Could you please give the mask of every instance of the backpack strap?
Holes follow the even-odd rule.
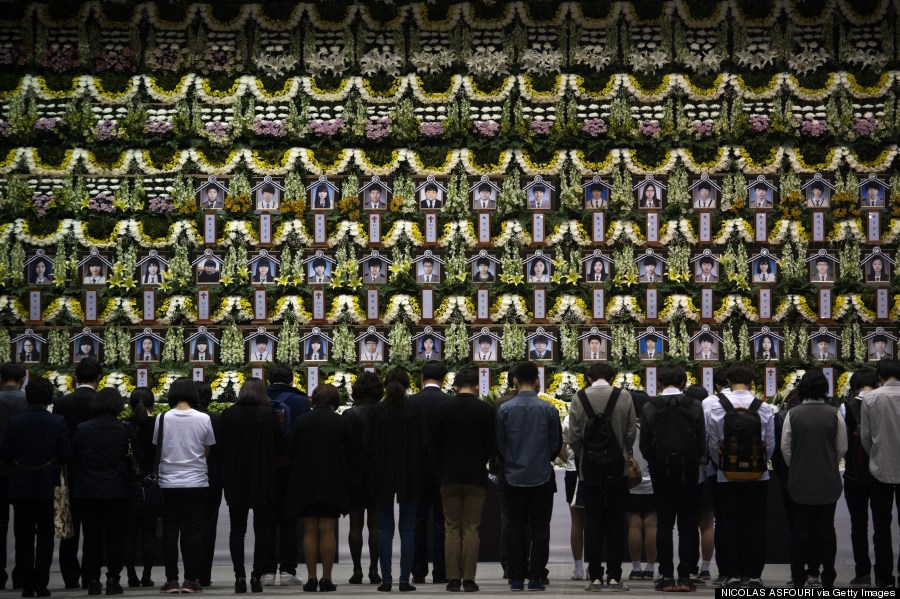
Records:
[[[165,411],[159,414],[159,424],[157,438],[157,448],[155,457],[154,472],[154,476],[158,478],[162,451],[164,450],[162,445],[164,436],[164,421]]]
[[[577,397],[578,397],[588,419],[589,421],[597,416],[591,405],[586,393],[586,389],[582,389],[577,392]]]
[[[847,400],[844,403],[847,413],[851,414],[854,420],[855,424],[858,429],[861,423],[861,406],[856,397],[852,397]]]
[[[762,404],[761,400],[755,397],[753,401],[748,408],[748,412],[756,414],[759,410]]]
[[[621,393],[621,388],[617,387],[614,387],[609,398],[606,406],[603,413],[603,417],[610,418],[614,409],[618,399]]]
[[[735,409],[733,405],[730,401],[725,394],[720,392],[716,394],[719,400],[721,405],[726,412],[726,413],[734,410]]]

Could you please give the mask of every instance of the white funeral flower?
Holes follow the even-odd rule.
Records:
[[[360,70],[363,75],[370,76],[383,72],[394,77],[399,76],[403,63],[403,57],[387,49],[380,50],[376,48],[369,51],[360,59]]]
[[[341,75],[347,70],[347,58],[344,52],[336,48],[321,47],[312,58],[307,61],[307,67],[312,74],[318,76],[328,73],[335,75]]]
[[[650,51],[632,52],[628,59],[635,70],[644,73],[652,73],[664,67],[669,61],[667,53],[662,50],[654,50]]]
[[[468,70],[475,75],[482,76],[496,74],[509,74],[509,56],[504,52],[490,48],[478,47],[470,56],[466,62]]]
[[[597,71],[601,71],[612,61],[612,55],[607,49],[596,46],[581,47],[576,50],[574,54],[574,62],[587,66]]]
[[[421,51],[415,53],[411,56],[410,61],[417,70],[426,73],[439,73],[444,69],[452,66],[454,58],[454,53],[447,49],[437,49],[439,50],[429,52]]]
[[[558,50],[552,49],[545,49],[541,50],[531,49],[527,49],[522,53],[521,60],[522,66],[524,70],[530,73],[538,75],[545,75],[559,72],[562,65],[562,55]]]
[[[791,70],[800,74],[805,74],[812,72],[825,65],[830,56],[828,52],[823,48],[814,49],[810,46],[806,46],[801,52],[792,54],[788,57],[787,62]]]

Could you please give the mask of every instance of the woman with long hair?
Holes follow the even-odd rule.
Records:
[[[353,566],[353,574],[349,580],[349,584],[362,584],[363,574],[361,559],[363,541],[362,534],[364,523],[367,524],[370,561],[368,576],[370,584],[378,584],[382,582],[378,571],[379,549],[379,524],[377,508],[365,480],[363,462],[360,455],[364,432],[369,419],[371,408],[381,401],[384,394],[384,385],[380,377],[375,372],[362,372],[352,386],[352,396],[353,406],[342,414],[350,423],[354,446],[355,458],[351,463],[348,543]]]
[[[126,518],[125,527],[125,538],[123,560],[126,568],[129,587],[153,587],[154,583],[151,577],[156,551],[156,523],[160,514],[131,511]],[[136,432],[140,451],[133,451],[144,476],[153,472],[155,452],[153,442],[153,434],[156,417],[152,414],[155,404],[155,398],[152,391],[146,387],[137,387],[130,395],[129,402],[132,412],[128,420]],[[138,577],[136,569],[136,558],[139,535],[141,540],[140,544],[143,567],[142,577]]]
[[[399,589],[404,592],[416,590],[409,582],[414,552],[414,528],[418,496],[422,481],[424,460],[426,453],[425,428],[420,411],[408,404],[407,395],[410,388],[410,376],[403,368],[394,368],[386,375],[384,401],[372,407],[364,439],[364,455],[367,465],[367,477],[372,496],[378,508],[380,528],[379,535],[379,547],[382,583],[377,590],[389,593],[392,583],[391,563],[394,528],[394,501],[399,502],[399,519],[398,526],[401,542]]]
[[[263,381],[258,378],[250,378],[242,385],[235,403],[222,413],[221,457],[225,499],[228,504],[230,523],[229,545],[235,576],[235,593],[246,593],[247,587],[244,559],[244,542],[249,511],[254,510],[254,557],[250,583],[252,592],[262,592],[261,575],[275,571],[275,537],[277,476],[276,472],[278,450],[284,446],[283,428],[270,404]]]
[[[336,587],[332,580],[332,567],[337,544],[336,533],[337,518],[349,511],[349,498],[350,462],[352,455],[352,435],[349,421],[335,413],[341,400],[337,388],[331,385],[318,385],[312,395],[313,411],[296,421],[292,429],[289,456],[291,460],[291,473],[286,504],[304,521],[303,548],[308,577],[303,591],[335,591]],[[317,559],[322,561],[322,579],[317,579]]]

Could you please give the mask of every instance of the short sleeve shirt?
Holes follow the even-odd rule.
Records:
[[[160,488],[187,488],[208,487],[208,469],[205,454],[205,447],[216,443],[209,415],[193,409],[185,410],[172,409],[165,413],[159,476]],[[159,424],[162,419],[157,417],[153,435],[154,444],[158,445]]]

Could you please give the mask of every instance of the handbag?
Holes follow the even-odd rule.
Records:
[[[162,491],[159,485],[159,471],[164,433],[164,414],[160,414],[156,445],[155,460],[154,471],[141,479],[136,492],[135,503],[135,508],[136,512],[146,515],[154,515],[159,514],[163,511],[164,501]]]
[[[132,439],[127,425],[123,423],[126,432],[128,445],[127,453],[126,457],[130,480],[133,481],[141,481],[142,470],[136,458],[133,453]]]
[[[631,489],[637,487],[643,480],[643,476],[640,465],[631,453],[629,453],[628,460],[629,460],[628,467],[628,488]]]
[[[75,529],[72,514],[69,496],[69,488],[67,479],[66,468],[60,469],[60,484],[54,488],[54,524],[56,536],[62,540],[71,539],[75,534]]]

